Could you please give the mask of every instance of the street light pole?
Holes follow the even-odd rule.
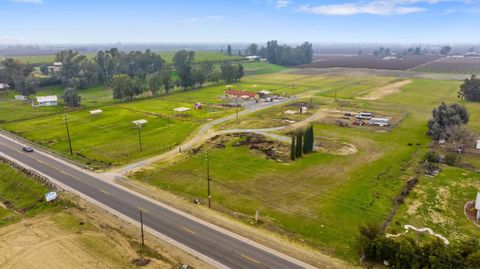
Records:
[[[69,146],[70,155],[73,155],[72,147],[71,143],[70,132],[69,133],[68,119],[67,121],[68,116],[65,112],[64,115],[64,120],[65,122],[67,135]]]

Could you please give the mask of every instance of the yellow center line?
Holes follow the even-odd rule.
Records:
[[[30,158],[42,164],[51,168],[52,169],[59,171],[61,173],[77,180],[81,180],[81,179],[77,177],[67,173],[66,172],[59,169],[39,159],[33,157]],[[1,142],[0,143],[3,145],[19,153],[24,154],[24,152],[18,150],[12,147]]]
[[[242,257],[252,262],[257,264],[261,264],[261,263],[254,259],[248,256],[241,254]]]
[[[143,212],[147,212],[149,211],[141,207],[136,207]]]
[[[98,189],[103,193],[109,195],[110,195],[110,193],[102,189]]]
[[[192,234],[197,235],[197,233],[193,231],[192,230],[185,227],[182,227],[183,230],[187,232]]]

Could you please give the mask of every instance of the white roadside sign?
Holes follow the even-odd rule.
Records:
[[[47,202],[49,202],[55,200],[57,197],[57,193],[52,191],[53,192],[49,192],[45,194],[45,198]]]

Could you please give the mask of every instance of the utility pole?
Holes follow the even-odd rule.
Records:
[[[138,133],[139,141],[139,145],[140,151],[142,151],[142,147],[141,132],[141,124],[137,124]]]
[[[211,181],[210,177],[209,160],[208,153],[208,149],[205,156],[207,164],[207,187],[208,203],[208,207],[211,208],[211,198],[210,181]]]
[[[141,230],[141,246],[142,260],[143,258],[145,245],[144,242],[144,237],[143,220],[143,211],[144,210],[140,209],[140,214]]]
[[[64,120],[65,122],[67,135],[69,146],[70,155],[73,155],[72,147],[71,143],[70,132],[69,133],[68,119],[67,121],[68,116],[65,112],[64,115]]]
[[[238,106],[239,108],[238,100],[237,98],[236,101],[236,119],[238,122],[238,115],[239,109]]]

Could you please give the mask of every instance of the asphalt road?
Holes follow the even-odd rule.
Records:
[[[296,260],[280,256],[266,248],[257,246],[237,236],[232,236],[220,231],[213,226],[200,223],[184,214],[180,214],[98,178],[92,174],[37,151],[30,153],[23,152],[20,144],[0,135],[0,152],[9,157],[28,166],[33,169],[50,177],[104,205],[109,208],[134,220],[139,220],[139,211],[143,210],[143,219],[146,226],[163,235],[200,253],[229,268],[261,268],[290,269],[311,267]]]

